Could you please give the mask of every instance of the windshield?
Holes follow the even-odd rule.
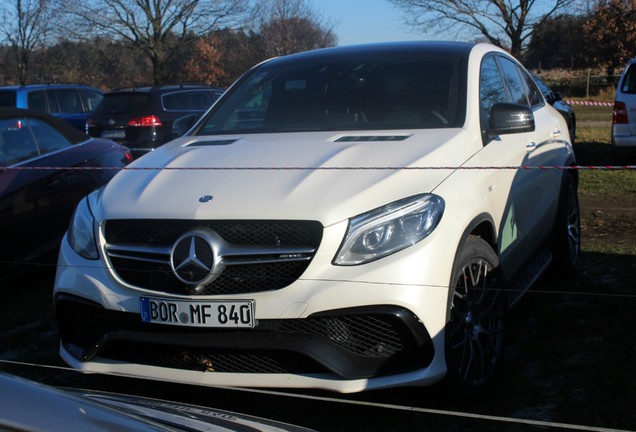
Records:
[[[214,110],[197,131],[196,135],[312,131],[444,128],[463,126],[465,107],[464,75],[460,56],[436,54],[382,58],[363,58],[310,61],[279,65],[275,62],[257,68]]]

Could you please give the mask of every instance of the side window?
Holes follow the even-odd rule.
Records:
[[[523,77],[524,81],[525,89],[527,93],[530,106],[534,109],[544,106],[544,100],[542,96],[544,95],[543,89],[539,89],[539,83],[533,79],[531,75],[525,70],[519,69],[519,74]],[[548,94],[550,91],[548,88]]]
[[[41,154],[45,154],[70,147],[71,143],[53,127],[47,123],[37,119],[30,119],[29,124],[31,128],[31,131]]]
[[[39,152],[27,121],[25,118],[8,119],[0,120],[0,159],[3,165],[12,165],[39,156]]]
[[[80,90],[80,94],[82,99],[84,108],[84,112],[90,112],[94,111],[97,106],[103,98],[102,94],[93,91],[87,90]]]
[[[27,100],[28,108],[34,110],[45,112],[48,112],[47,105],[46,96],[45,91],[41,90],[42,91],[32,91],[28,93]]]
[[[83,111],[79,95],[75,89],[59,89],[55,91],[59,105],[60,113],[79,113]]]
[[[518,68],[514,62],[505,57],[501,56],[499,58],[502,69],[504,79],[510,95],[510,102],[527,106],[530,106],[526,93],[524,84],[522,83]]]
[[[190,97],[191,109],[197,110],[201,110],[203,111],[208,109],[212,104],[215,99],[213,93],[207,90],[205,91],[199,91],[191,92]]]
[[[194,91],[190,90],[188,91],[168,93],[162,96],[162,102],[165,110],[170,111],[204,111],[208,109],[214,100],[211,93],[207,90],[198,90]]]
[[[53,90],[48,90],[47,89],[46,94],[48,101],[48,108],[47,112],[55,114],[57,113],[61,113],[58,102],[56,92]]]
[[[174,92],[172,93],[168,93],[162,96],[162,102],[163,106],[166,111],[184,111],[188,109],[188,100],[187,93],[181,92]]]
[[[481,65],[480,78],[480,119],[482,131],[488,129],[489,125],[490,108],[496,103],[501,102],[508,102],[508,96],[505,90],[501,75],[494,56],[489,56],[484,58]]]

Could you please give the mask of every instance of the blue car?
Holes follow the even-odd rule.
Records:
[[[29,109],[47,113],[64,119],[80,131],[85,132],[87,118],[100,102],[103,96],[103,92],[97,88],[76,84],[35,84],[20,86],[6,86],[0,87],[0,107],[7,107]]]

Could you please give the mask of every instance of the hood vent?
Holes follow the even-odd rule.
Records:
[[[237,139],[227,139],[223,140],[216,140],[202,141],[198,141],[188,144],[187,147],[204,146],[214,146],[229,145],[234,143],[239,140]]]
[[[366,142],[389,141],[403,141],[409,138],[412,135],[351,135],[349,136],[343,136],[338,138],[333,142]]]

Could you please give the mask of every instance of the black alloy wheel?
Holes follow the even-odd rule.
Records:
[[[504,335],[507,306],[505,295],[498,289],[495,274],[499,262],[496,254],[487,242],[478,237],[470,236],[464,244],[453,274],[449,303],[449,316],[445,330],[446,360],[448,370],[446,380],[455,389],[460,391],[466,397],[490,387],[500,368],[504,351]]]
[[[581,242],[580,213],[577,186],[577,182],[572,173],[568,172],[564,172],[563,182],[559,201],[559,207],[556,218],[554,229],[554,242],[552,250],[554,255],[554,270],[560,274],[572,274],[576,269],[580,254]]]

